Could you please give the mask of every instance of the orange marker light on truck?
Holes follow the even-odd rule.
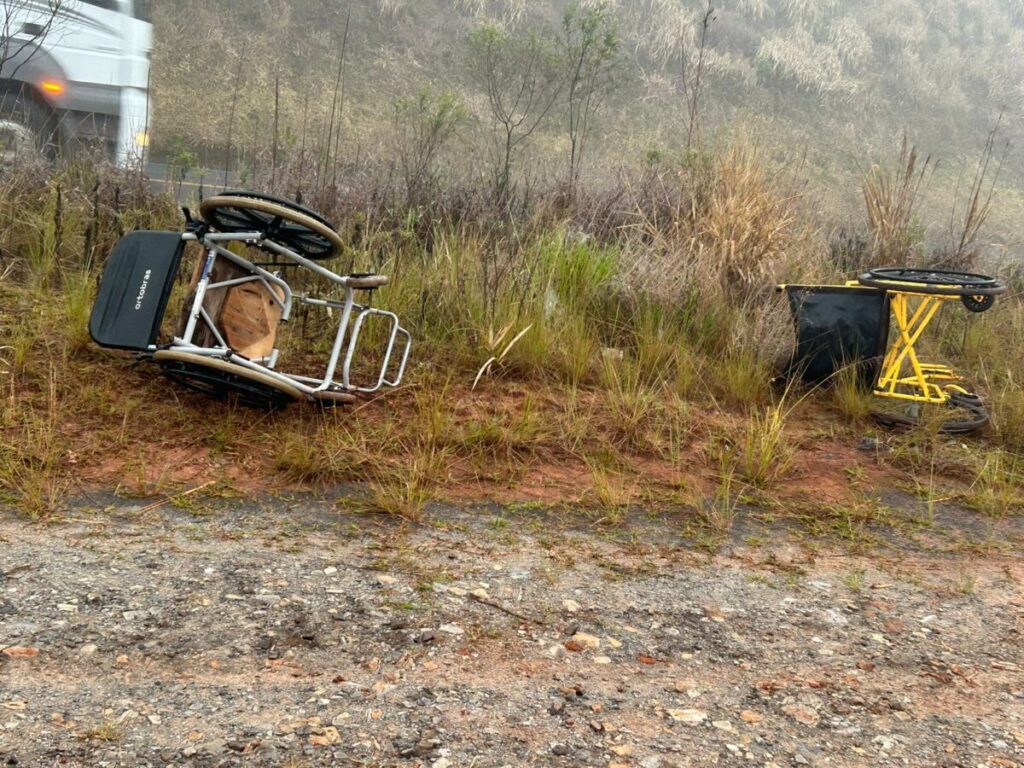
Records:
[[[41,83],[42,89],[46,92],[55,95],[59,95],[63,93],[65,89],[64,85],[58,81],[50,80],[46,80]]]

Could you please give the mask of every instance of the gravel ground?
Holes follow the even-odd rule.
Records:
[[[783,530],[746,532],[711,557],[677,539],[678,522],[643,519],[609,531],[535,512],[486,508],[433,510],[431,526],[408,526],[346,513],[344,500],[303,497],[220,502],[213,508],[145,510],[140,503],[93,498],[102,514],[82,507],[61,524],[39,525],[0,511],[0,766],[398,766],[444,768],[518,766],[994,766],[1024,765],[1024,562],[1015,554],[979,554],[977,547],[886,546],[858,556]]]

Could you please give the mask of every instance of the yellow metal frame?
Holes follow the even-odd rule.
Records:
[[[967,390],[957,384],[962,379],[947,365],[921,362],[914,347],[945,301],[960,301],[961,296],[924,293],[899,288],[901,284],[893,281],[894,289],[886,289],[890,299],[890,310],[898,331],[883,360],[873,391],[876,396],[934,404],[947,404],[952,393],[969,394]],[[852,281],[847,285],[860,285],[858,281]]]
[[[952,383],[961,380],[948,366],[921,362],[914,346],[945,301],[959,300],[960,296],[925,295],[899,291],[890,292],[890,308],[898,330],[898,335],[891,345],[883,361],[873,393],[879,396],[927,403],[944,404],[948,401],[950,390],[966,393],[964,389]]]

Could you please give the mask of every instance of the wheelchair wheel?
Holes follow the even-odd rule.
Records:
[[[980,398],[976,395],[971,394],[953,393],[945,406],[933,406],[933,408],[946,408],[950,417],[943,421],[937,431],[942,434],[966,434],[979,430],[989,423],[990,417]],[[877,409],[871,412],[876,422],[885,427],[908,429],[929,423],[929,415],[940,418],[934,411],[929,412],[918,403],[897,405],[898,401],[890,401],[894,407],[888,410]]]
[[[1005,286],[995,278],[975,273],[940,270],[931,270],[896,268],[878,268],[862,274],[858,278],[859,284],[884,290],[951,296],[991,297],[1005,292]]]
[[[965,306],[968,311],[975,313],[980,313],[989,310],[994,304],[996,298],[992,295],[963,295],[960,302]]]
[[[265,238],[292,250],[304,258],[317,261],[332,259],[346,248],[340,236],[326,220],[318,214],[290,201],[249,192],[227,192],[204,199],[200,205],[201,216],[215,229],[224,233],[245,232],[259,232]]]
[[[167,378],[179,384],[217,399],[237,398],[238,403],[246,406],[268,410],[282,409],[292,402],[302,399],[303,395],[301,391],[269,375],[220,359],[171,349],[155,352],[154,358]]]

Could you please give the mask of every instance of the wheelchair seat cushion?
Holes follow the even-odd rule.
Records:
[[[102,347],[144,351],[154,344],[159,333],[166,306],[180,262],[184,245],[180,232],[136,231],[123,236],[115,246],[107,262],[90,318],[89,331],[94,341]]]
[[[264,358],[271,355],[275,345],[277,328],[282,316],[282,306],[272,298],[267,287],[257,282],[247,282],[228,288],[218,318],[218,323],[229,346],[239,354],[250,359]],[[283,291],[278,287],[274,287],[278,299],[284,299]]]

